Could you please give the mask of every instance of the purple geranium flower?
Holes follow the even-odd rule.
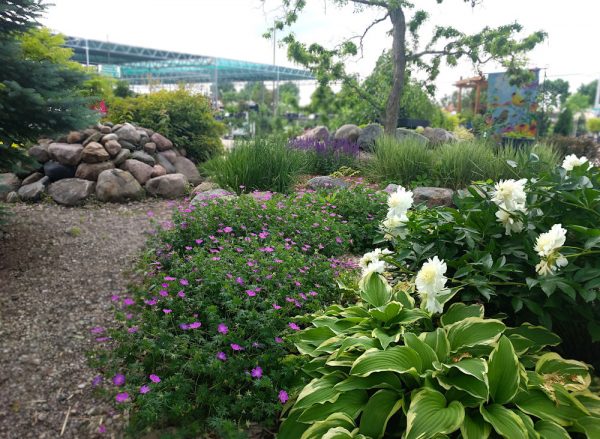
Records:
[[[218,332],[225,335],[226,334],[228,333],[228,327],[224,324],[222,323],[218,325]]]
[[[300,329],[300,328],[296,323],[292,322],[291,321],[288,325],[291,329],[295,331],[299,331]]]
[[[122,403],[127,401],[129,397],[129,394],[126,392],[122,392],[124,393],[118,393],[115,398],[118,403]]]
[[[149,392],[150,392],[150,387],[148,385],[144,385],[142,386],[141,386],[139,391],[141,394],[145,394]]]
[[[149,377],[150,380],[155,383],[160,383],[161,381],[160,377],[154,374],[150,374]]]
[[[284,390],[280,390],[278,397],[280,402],[283,404],[284,404],[288,401],[289,397],[287,392]]]
[[[260,379],[262,377],[263,371],[261,367],[260,366],[256,366],[258,367],[252,369],[251,372],[251,376],[254,378]]]
[[[216,358],[222,361],[226,361],[227,359],[227,357],[225,353],[223,352],[218,352],[216,356]]]
[[[119,386],[120,386],[124,385],[126,380],[125,375],[121,374],[116,374],[112,379],[114,385]]]

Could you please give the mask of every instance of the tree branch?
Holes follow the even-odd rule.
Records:
[[[347,77],[344,81],[345,85],[346,84],[354,91],[363,99],[368,102],[371,106],[379,112],[383,114],[384,107],[380,105],[377,100],[374,99],[373,96],[365,92],[358,86],[357,82]]]
[[[365,4],[363,5],[372,6],[377,6],[382,7],[388,9],[388,5],[389,6],[386,2],[377,0],[349,0],[354,3]]]
[[[389,12],[388,11],[382,18],[374,20],[365,30],[361,36],[357,35],[349,39],[352,39],[359,38],[359,44],[361,52],[361,58],[363,55],[363,47],[364,49],[363,43],[364,39],[369,31],[375,26],[380,23],[386,20],[389,16]]]

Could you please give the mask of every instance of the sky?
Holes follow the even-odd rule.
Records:
[[[270,64],[273,60],[273,41],[262,36],[281,12],[278,0],[193,0],[53,0],[42,22],[47,27],[67,35],[133,45]],[[476,32],[485,26],[496,26],[516,21],[524,26],[524,34],[542,29],[548,33],[548,39],[529,54],[530,66],[543,69],[541,75],[553,79],[560,77],[570,82],[572,92],[581,84],[600,78],[600,60],[597,47],[600,0],[485,0],[474,8],[460,0],[446,0],[439,6],[435,0],[415,0],[419,7],[430,11],[429,25],[424,28],[423,41],[431,34],[433,25],[451,25],[466,33]],[[331,47],[349,37],[361,34],[372,21],[383,14],[375,8],[357,11],[351,6],[338,7],[328,0],[308,0],[307,8],[292,29],[300,41],[315,42]],[[392,25],[387,21],[373,28],[366,37],[362,56],[347,61],[347,70],[365,77],[369,74],[381,52],[391,47],[391,38],[387,34]],[[440,74],[435,82],[438,98],[454,91],[453,83],[460,78],[474,75],[473,67],[467,60],[454,68],[443,66]],[[285,47],[276,47],[275,62],[282,66],[298,67],[287,60]],[[307,101],[315,83],[310,82],[301,86],[303,104]],[[502,70],[496,65],[491,64],[481,67],[484,73]]]

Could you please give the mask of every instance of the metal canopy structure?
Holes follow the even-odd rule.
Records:
[[[308,71],[280,66],[176,52],[141,47],[73,37],[66,37],[65,46],[74,51],[73,59],[84,64],[107,66],[118,66],[118,68],[106,69],[114,75],[135,85],[146,84],[157,81],[164,84],[184,83],[215,83],[223,81],[240,82],[265,81],[285,81],[314,80],[314,76]]]

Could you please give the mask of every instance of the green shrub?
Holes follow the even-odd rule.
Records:
[[[563,157],[572,154],[579,156],[585,156],[589,159],[593,159],[598,158],[598,149],[600,145],[592,139],[583,137],[572,137],[555,135],[549,139],[549,143],[553,145]]]
[[[452,304],[440,317],[417,307],[408,285],[393,289],[378,272],[369,272],[361,282],[360,296],[363,302],[355,306],[344,307],[335,305],[306,319],[311,321],[312,327],[298,333],[296,346],[310,361],[303,370],[313,379],[296,396],[279,431],[279,437],[293,439],[402,437],[408,439],[441,437],[482,438],[597,437],[600,430],[600,398],[588,390],[592,378],[585,363],[565,359],[548,349],[560,343],[560,338],[543,327],[526,324],[513,328],[507,327],[501,320],[485,318],[483,305]]]
[[[375,144],[374,151],[374,155],[370,162],[366,165],[366,171],[368,176],[375,181],[386,183],[397,183],[408,185],[413,181],[425,175],[430,175],[434,167],[433,151],[416,140],[406,139],[400,141],[391,137],[384,136],[379,138]]]
[[[174,91],[163,90],[144,95],[124,98],[114,98],[109,101],[107,118],[115,122],[133,122],[142,126],[156,131],[167,137],[179,148],[184,148],[191,159],[198,162],[206,160],[223,152],[220,136],[224,133],[225,127],[214,119],[210,101],[204,96],[180,88]]]
[[[463,188],[475,181],[491,179],[495,179],[500,171],[502,165],[495,155],[491,146],[479,140],[448,143],[441,146],[435,151],[437,177],[442,186],[452,188]]]
[[[526,146],[521,148],[517,148],[510,146],[503,146],[499,147],[496,153],[503,167],[500,173],[499,177],[508,178],[515,178],[532,177],[552,170],[561,162],[561,155],[552,144],[545,144],[539,143],[531,146]]]
[[[287,146],[287,139],[280,137],[271,137],[267,138],[256,138],[245,141],[236,142],[234,149],[225,156],[216,157],[203,165],[202,170],[222,187],[227,187],[239,193],[256,190],[265,190],[284,193],[290,192],[298,176],[307,169],[308,158],[303,151],[296,150]]]

